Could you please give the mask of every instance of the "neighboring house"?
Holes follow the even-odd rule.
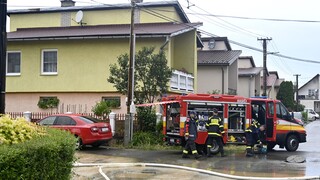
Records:
[[[202,49],[198,49],[198,70],[197,79],[198,77],[197,92],[200,93],[206,93],[214,91],[218,91],[222,94],[238,94],[238,59],[241,52],[240,50],[232,50],[227,37],[212,37],[208,38],[201,38],[203,46]]]
[[[260,67],[256,67],[252,56],[240,56],[238,60],[238,71],[239,83],[242,86],[238,88],[238,95],[240,95],[246,97],[258,96],[261,94],[260,89],[261,84],[260,83],[260,74],[264,68]]]
[[[267,91],[267,96],[272,99],[276,99],[277,93],[279,92],[280,84],[285,80],[281,78],[281,80],[279,77],[277,71],[268,71],[267,76],[267,88],[266,93]],[[261,76],[261,94],[263,94],[264,87],[263,86],[263,76]]]
[[[316,76],[315,76],[302,86],[298,89],[298,98],[299,102],[307,108],[312,108],[314,111],[319,112],[320,112],[320,99],[319,95],[320,85],[320,78],[318,73]]]
[[[38,112],[43,110],[37,107],[38,100],[52,97],[56,97],[61,101],[56,111],[63,112],[69,111],[76,112],[91,112],[92,107],[101,100],[116,100],[120,107],[112,110],[117,113],[126,113],[126,95],[121,95],[107,80],[109,74],[109,65],[116,63],[119,55],[129,52],[130,16],[130,4],[91,6],[74,6],[75,2],[68,0],[61,0],[61,7],[19,10],[9,10],[10,22],[10,32],[8,33],[7,54],[6,103],[6,112],[20,112],[25,111]],[[142,46],[155,47],[156,51],[163,50],[166,54],[169,66],[175,70],[169,86],[171,92],[179,93],[194,92],[197,84],[197,46],[199,42],[197,36],[197,27],[201,26],[201,23],[191,23],[177,1],[137,3],[134,32],[136,33],[136,51],[140,50]]]

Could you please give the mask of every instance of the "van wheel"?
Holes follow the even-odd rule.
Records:
[[[290,152],[296,151],[297,150],[299,146],[299,142],[298,138],[294,135],[289,135],[287,138],[285,145],[286,150]]]

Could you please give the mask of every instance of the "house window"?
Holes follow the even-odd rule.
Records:
[[[117,96],[113,97],[102,97],[102,100],[107,102],[109,106],[113,108],[117,108],[121,106],[121,98]]]
[[[171,87],[177,89],[178,87],[178,74],[173,74],[171,78],[170,84],[171,82]]]
[[[7,75],[20,75],[21,69],[20,70],[21,66],[21,52],[7,52]]]
[[[175,70],[174,69],[170,82],[170,86],[171,90],[177,90],[185,92],[193,92],[194,81],[194,77],[190,74],[183,72]]]
[[[308,92],[309,97],[316,95],[315,94],[315,89],[309,89]]]
[[[43,50],[42,53],[41,73],[41,74],[48,75],[53,75],[57,74],[57,50],[52,49],[50,50]]]

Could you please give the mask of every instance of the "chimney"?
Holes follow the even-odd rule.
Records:
[[[75,2],[72,0],[60,0],[61,2],[61,7],[70,7],[75,6]]]

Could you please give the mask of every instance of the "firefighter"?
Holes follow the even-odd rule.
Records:
[[[189,116],[186,121],[184,127],[185,136],[186,144],[184,149],[183,152],[182,158],[188,158],[189,148],[191,151],[191,152],[195,159],[197,159],[201,157],[202,156],[198,154],[196,147],[195,141],[197,137],[197,130],[196,113],[193,111],[191,111]]]
[[[250,126],[245,130],[246,142],[246,156],[248,157],[252,157],[254,153],[253,148],[256,143],[260,143],[259,136],[260,130],[260,124],[257,120],[253,119],[252,118],[252,122]]]
[[[213,142],[213,140],[217,140],[216,141],[219,146],[219,152],[221,153],[221,157],[223,157],[225,156],[223,146],[222,138],[222,134],[224,134],[224,129],[223,122],[219,116],[218,115],[218,110],[215,108],[213,108],[213,116],[210,117],[206,125],[206,126],[208,130],[207,149],[207,156],[210,157],[212,156],[210,150],[212,146]]]

